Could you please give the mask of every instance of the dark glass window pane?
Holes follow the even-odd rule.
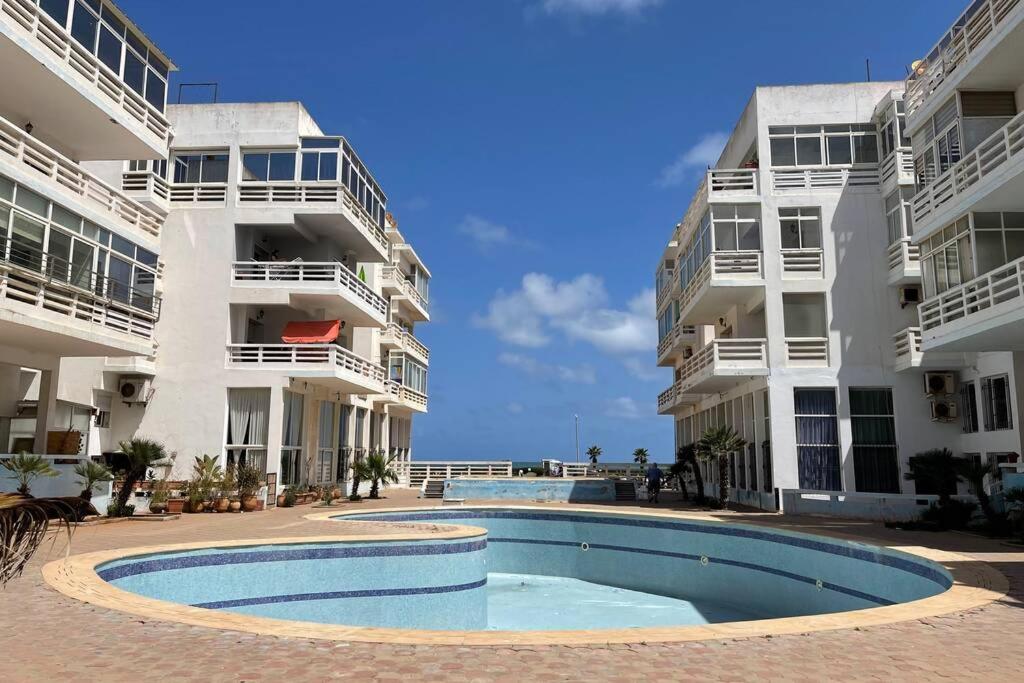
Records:
[[[69,0],[40,0],[40,8],[58,23],[62,27],[66,27],[69,7]]]
[[[148,58],[148,62],[151,68],[153,69],[165,79],[167,79],[169,72],[169,66],[152,52],[150,52]]]
[[[118,36],[123,36],[125,31],[125,25],[113,12],[109,6],[103,6],[102,8],[101,15],[103,19],[113,30]]]
[[[305,181],[313,181],[318,179],[318,153],[302,153],[301,179]]]
[[[817,138],[796,138],[797,160],[797,165],[821,165],[821,155],[820,140]]]
[[[337,153],[320,153],[320,161],[319,180],[337,180]]]
[[[122,41],[104,25],[100,31],[99,46],[97,52],[99,59],[116,74],[120,74]]]
[[[155,267],[158,259],[157,255],[142,248],[138,247],[136,250],[136,260],[143,264]]]
[[[165,97],[166,85],[163,80],[156,75],[151,68],[149,72],[146,85],[146,100],[153,106],[161,112],[163,112],[165,107]]]
[[[269,155],[269,176],[270,180],[290,181],[295,179],[295,153],[273,153]]]
[[[174,175],[173,182],[178,183],[194,183],[199,182],[200,157],[192,155],[177,156],[174,160]]]
[[[302,140],[301,146],[305,149],[337,149],[339,146],[340,140],[336,138],[327,139],[323,138],[306,138]]]
[[[71,32],[73,37],[91,53],[95,51],[95,42],[98,19],[80,3],[76,3],[72,24]]]
[[[135,34],[130,30],[128,30],[125,35],[128,45],[137,52],[144,60],[149,52],[144,42]]]
[[[224,154],[216,155],[204,155],[202,163],[201,182],[206,183],[214,182],[219,183],[227,182],[228,170],[228,155]]]
[[[111,239],[111,245],[112,249],[130,258],[135,258],[135,245],[128,240],[116,234],[112,234]]]
[[[144,95],[145,75],[145,66],[141,60],[130,51],[126,51],[125,56],[123,80],[135,91],[140,95]]]
[[[771,157],[771,164],[774,166],[790,166],[795,165],[796,161],[793,138],[782,138],[780,139],[773,139],[770,141]]]
[[[878,151],[875,135],[863,135],[853,137],[856,163],[878,163]]]
[[[840,165],[851,164],[852,160],[850,144],[850,138],[847,136],[839,137],[827,137],[828,161],[829,165]]]
[[[243,181],[267,181],[268,153],[247,153],[243,155]]]
[[[116,257],[111,256],[109,260],[109,280],[107,284],[107,296],[112,299],[127,303],[129,299],[130,290],[132,281],[132,267],[130,263]]]

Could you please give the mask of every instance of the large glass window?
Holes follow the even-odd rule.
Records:
[[[983,417],[985,431],[993,431],[1011,429],[1012,425],[1010,387],[1007,375],[985,377],[981,381]]]
[[[912,193],[904,187],[900,187],[885,198],[885,206],[888,234],[888,244],[893,244],[912,235],[912,218],[910,201],[912,197]]]
[[[827,336],[827,317],[826,302],[824,293],[808,293],[790,292],[783,294],[784,331],[787,338],[823,338]]]
[[[822,245],[821,228],[821,212],[820,207],[800,207],[798,208],[779,208],[781,243],[782,249],[820,249]]]
[[[877,135],[874,124],[829,124],[804,126],[769,126],[769,142],[772,167],[800,166],[844,166],[858,164],[878,164],[878,148]]]
[[[226,450],[228,463],[236,465],[248,464],[254,466],[262,472],[266,472],[266,464],[270,399],[270,390],[263,388],[228,388],[228,424]]]
[[[301,464],[303,421],[303,405],[304,395],[286,390],[283,393],[284,408],[283,415],[281,457],[281,476],[283,484],[295,484],[300,481],[301,473]]]
[[[962,428],[964,433],[978,433],[979,426],[977,400],[975,382],[963,382],[960,389],[960,394],[962,409]]]
[[[800,488],[812,490],[842,490],[835,389],[794,389],[794,404],[799,480]]]
[[[716,204],[711,209],[713,227],[714,251],[759,251],[761,247],[760,240],[760,206],[755,204],[727,205],[720,205]]]
[[[293,181],[295,177],[295,152],[244,152],[242,156],[242,181]]]
[[[226,183],[228,178],[228,153],[176,153],[172,158],[173,176],[173,182],[190,184],[201,183]]]
[[[334,403],[329,401],[320,401],[317,457],[315,478],[317,482],[326,483],[331,481],[332,471],[335,452],[334,446],[335,420],[336,407]]]
[[[974,277],[975,271],[970,232],[970,219],[965,216],[952,225],[937,233],[922,243],[922,254],[923,280],[926,296],[933,296]]]
[[[340,138],[307,138],[302,140],[301,180],[306,181],[337,181],[338,157],[338,150],[340,146]]]
[[[849,391],[856,490],[860,492],[900,493],[900,478],[897,451],[892,393],[890,388],[866,389],[852,387]]]

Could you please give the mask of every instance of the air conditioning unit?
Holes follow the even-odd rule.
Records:
[[[149,396],[151,391],[150,380],[146,378],[122,378],[119,383],[119,391],[122,401],[127,404],[144,404],[148,402]]]
[[[930,397],[952,395],[955,390],[955,380],[953,372],[926,372],[924,376],[925,394]]]
[[[683,358],[686,359],[691,358],[694,354],[694,350],[692,346],[685,346],[683,350]]]
[[[904,307],[908,305],[915,305],[921,302],[921,291],[919,286],[904,286],[899,288],[899,302],[901,307]]]
[[[930,402],[931,414],[931,420],[937,422],[949,422],[957,419],[957,406],[954,401],[942,400],[933,400]]]

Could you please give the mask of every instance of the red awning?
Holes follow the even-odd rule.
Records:
[[[282,341],[289,344],[316,343],[326,343],[335,341],[339,335],[340,325],[340,320],[328,320],[324,321],[293,321],[287,323],[282,334]]]

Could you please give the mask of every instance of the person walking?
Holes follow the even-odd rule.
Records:
[[[646,481],[648,493],[648,502],[658,503],[661,484],[664,474],[655,462],[646,472]]]

